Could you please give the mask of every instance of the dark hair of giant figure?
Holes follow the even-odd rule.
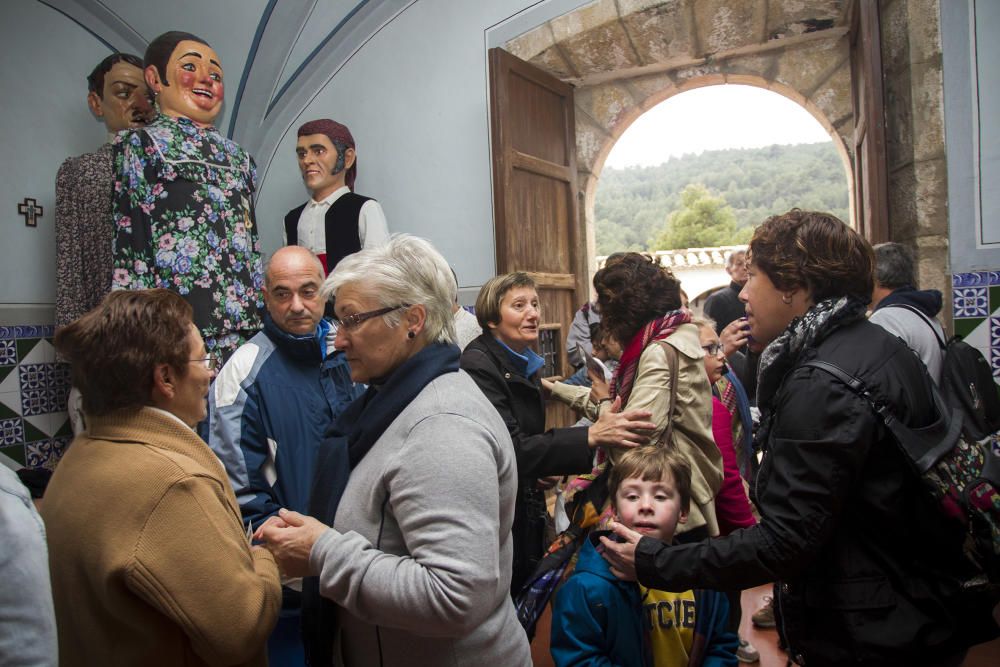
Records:
[[[301,137],[316,134],[322,134],[326,136],[336,149],[338,154],[337,161],[333,168],[332,174],[336,175],[343,171],[345,164],[345,155],[348,148],[356,150],[355,141],[349,129],[344,125],[330,119],[318,119],[312,121],[308,121],[298,128],[297,136]],[[355,155],[354,163],[347,169],[345,176],[345,184],[353,193],[357,172],[357,159]]]
[[[143,70],[143,62],[139,57],[132,54],[118,52],[110,55],[103,59],[92,71],[87,77],[88,88],[88,92],[93,92],[103,99],[105,76],[111,70],[113,66],[119,62],[125,62]]]

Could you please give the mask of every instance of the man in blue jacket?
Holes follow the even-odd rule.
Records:
[[[299,246],[288,246],[274,253],[265,272],[264,299],[267,310],[263,330],[236,351],[220,371],[209,393],[209,444],[225,465],[245,522],[253,531],[282,507],[306,513],[317,460],[326,430],[353,399],[362,394],[363,386],[353,384],[345,355],[327,347],[331,324],[323,319],[324,301],[319,292],[324,279],[323,265],[311,251]],[[299,636],[299,580],[285,584],[282,616],[268,645],[271,664],[304,664]]]

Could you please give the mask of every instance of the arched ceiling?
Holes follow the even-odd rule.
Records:
[[[183,0],[167,3],[137,3],[126,0],[38,0],[79,24],[111,49],[142,54],[149,40],[169,29],[190,31],[209,41],[222,58],[227,84],[225,109],[216,123],[219,129],[248,149],[256,158],[259,170],[265,173],[281,137],[305,107],[364,43],[415,0],[252,0]]]

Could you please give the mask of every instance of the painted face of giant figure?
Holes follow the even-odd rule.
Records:
[[[114,132],[144,126],[151,114],[151,107],[148,88],[143,77],[143,69],[123,60],[114,64],[104,75],[100,93],[91,90],[88,95],[88,105],[94,115],[102,120],[109,132]]]
[[[211,126],[221,110],[224,95],[223,72],[218,55],[210,46],[196,41],[182,40],[175,47],[166,65],[164,81],[155,66],[148,66],[145,71],[146,80],[157,99],[161,113],[177,118],[187,118],[200,126]]]

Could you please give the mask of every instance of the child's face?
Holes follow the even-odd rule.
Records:
[[[681,509],[681,501],[672,477],[669,473],[665,479],[658,481],[646,481],[636,477],[626,478],[616,492],[615,503],[618,520],[626,526],[644,535],[666,542],[671,542],[678,523],[685,523],[688,513]]]
[[[725,370],[725,358],[719,338],[713,329],[709,327],[700,327],[700,343],[705,353],[704,362],[709,381],[713,384],[723,377]]]

